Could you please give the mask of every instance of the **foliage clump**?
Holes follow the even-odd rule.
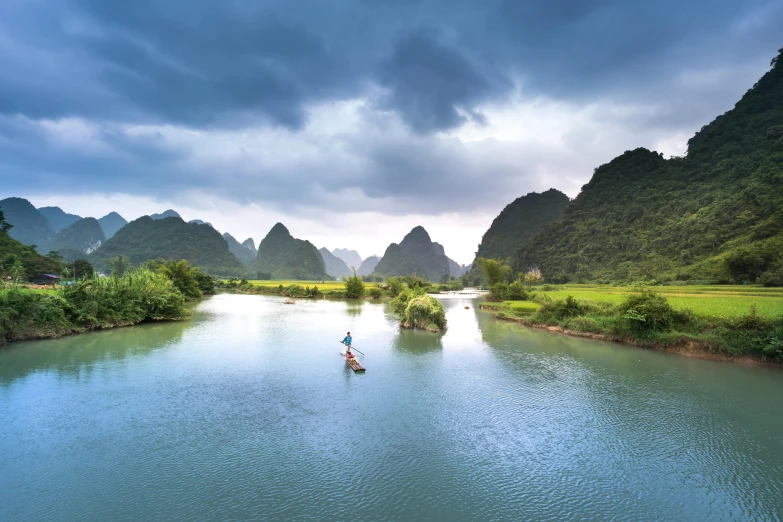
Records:
[[[355,269],[352,276],[348,277],[345,283],[345,287],[346,297],[351,298],[362,298],[365,294],[365,286],[363,282],[361,277],[357,275]]]
[[[124,275],[104,278],[94,277],[77,280],[72,284],[53,291],[37,292],[14,284],[0,289],[0,339],[7,341],[57,336],[91,329],[133,324],[150,320],[170,320],[179,319],[187,315],[182,294],[165,275],[143,268],[128,271]]]
[[[393,299],[391,304],[394,312],[400,319],[401,326],[409,328],[418,328],[433,331],[439,331],[446,328],[446,321],[445,312],[441,303],[434,298],[427,295],[422,288],[412,288],[406,287]]]
[[[682,325],[690,321],[690,314],[679,312],[673,309],[665,297],[648,289],[643,289],[640,293],[630,294],[618,308],[618,312],[622,325],[634,333],[641,334],[671,329],[674,325]]]

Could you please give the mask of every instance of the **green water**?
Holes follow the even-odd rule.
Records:
[[[0,520],[511,520],[780,520],[783,515],[783,371],[697,360],[529,330],[495,320],[465,299],[444,299],[450,329],[443,335],[399,330],[384,304],[302,300],[291,306],[274,297],[222,294],[199,303],[191,322],[143,326],[46,341],[15,344],[0,351]],[[354,375],[338,354],[345,331],[351,331],[367,373]]]

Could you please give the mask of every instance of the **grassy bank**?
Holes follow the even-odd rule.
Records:
[[[521,299],[483,303],[481,308],[493,310],[499,318],[513,320],[533,327],[544,327],[570,334],[604,339],[657,348],[686,348],[692,354],[720,354],[730,357],[745,356],[764,361],[783,361],[783,294],[782,290],[745,287],[657,287],[653,290],[624,287],[602,287],[582,285],[570,285],[566,287],[545,286],[533,289]]]
[[[169,278],[162,274],[144,268],[128,271],[122,276],[103,278],[94,277],[77,281],[72,285],[50,290],[34,290],[15,285],[0,288],[0,344],[13,341],[56,337],[93,330],[132,325],[145,321],[181,319],[187,315],[184,296]]]

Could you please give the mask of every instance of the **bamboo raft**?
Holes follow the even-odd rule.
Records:
[[[355,371],[353,372],[365,372],[365,368],[361,366],[361,365],[355,357],[350,359],[346,357],[346,361],[349,366]],[[343,356],[345,356],[345,353],[343,353]]]

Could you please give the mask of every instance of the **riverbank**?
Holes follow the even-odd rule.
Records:
[[[486,302],[479,305],[481,309],[493,312],[496,319],[518,323],[528,327],[570,336],[614,342],[697,358],[747,364],[761,364],[783,368],[783,317],[767,317],[758,315],[753,307],[746,315],[734,317],[700,317],[687,310],[673,310],[665,298],[650,291],[630,295],[627,300],[617,305],[579,300],[569,296],[564,300],[536,299],[543,302],[526,301]]]
[[[16,285],[0,289],[0,345],[18,341],[54,338],[97,330],[124,327],[152,321],[177,321],[185,319],[189,314],[185,306],[185,298],[169,278],[162,274],[146,269],[137,269],[117,277],[83,279],[61,288],[42,290],[35,290]]]

